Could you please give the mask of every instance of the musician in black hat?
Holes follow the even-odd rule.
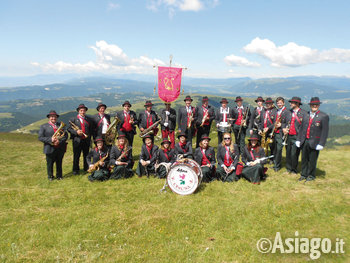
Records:
[[[309,118],[306,126],[299,133],[297,137],[297,142],[302,148],[301,176],[298,181],[306,180],[307,181],[311,181],[315,179],[316,173],[317,160],[320,152],[324,147],[326,143],[328,135],[329,125],[329,116],[325,113],[319,110],[320,105],[321,103],[319,97],[312,97],[309,104],[310,106]]]
[[[92,120],[94,125],[93,132],[93,138],[101,137],[104,139],[106,132],[111,122],[110,121],[110,115],[105,113],[105,111],[107,108],[107,106],[106,105],[102,103],[98,103],[98,105],[95,109],[99,112],[96,115],[92,116]]]
[[[84,171],[88,171],[88,163],[86,162],[86,158],[88,154],[91,141],[91,136],[93,128],[93,122],[90,117],[86,116],[86,112],[88,109],[84,104],[80,104],[77,108],[78,116],[71,118],[69,122],[70,124],[67,131],[71,134],[71,138],[73,142],[73,174],[79,174],[79,161],[82,151],[83,153]]]
[[[260,181],[265,178],[265,175],[267,168],[264,168],[264,164],[266,164],[267,160],[261,160],[259,159],[265,157],[265,153],[264,149],[260,146],[259,139],[257,134],[253,133],[248,140],[248,145],[246,145],[243,151],[242,156],[242,160],[245,165],[242,171],[242,176],[249,181],[254,184],[260,184]]]
[[[243,150],[245,146],[245,144],[246,130],[249,124],[250,114],[250,110],[248,105],[245,109],[243,106],[243,99],[239,96],[237,96],[235,100],[236,105],[237,105],[234,109],[234,117],[235,121],[233,126],[233,130],[235,137],[235,141],[238,146],[240,152],[241,154]]]
[[[126,136],[123,132],[119,132],[115,145],[113,145],[110,151],[110,160],[111,174],[110,179],[115,179],[128,178],[134,175],[132,170],[134,163],[132,153],[132,149],[127,140]]]
[[[171,149],[171,141],[166,138],[163,138],[160,149],[158,150],[157,161],[158,167],[156,167],[156,176],[159,178],[166,178],[168,170],[171,164],[176,160],[175,153],[174,149]]]
[[[173,150],[175,143],[175,138],[176,118],[176,110],[172,108],[171,107],[171,103],[166,101],[165,105],[165,109],[161,109],[161,119],[162,117],[161,124],[161,128],[162,138],[169,138],[171,142],[171,147]]]
[[[91,150],[87,156],[86,161],[89,167],[89,169],[94,169],[96,170],[90,172],[92,173],[87,177],[91,181],[103,181],[108,180],[109,176],[108,163],[109,163],[108,148],[105,146],[104,141],[102,137],[97,137],[94,142],[95,142],[95,148],[91,149]],[[91,161],[92,158],[92,163]]]
[[[193,159],[193,155],[192,144],[190,141],[187,141],[187,137],[186,133],[183,132],[178,135],[179,142],[175,144],[175,149],[174,147],[175,152],[175,156],[177,157],[180,155],[185,158],[189,158]]]
[[[209,100],[207,96],[202,97],[202,104],[201,106],[197,106],[195,112],[195,116],[194,118],[196,122],[197,134],[196,147],[199,147],[199,144],[203,135],[206,134],[210,134],[210,130],[212,122],[215,118],[215,113],[214,108],[210,105],[209,104]]]
[[[62,178],[62,162],[66,149],[68,135],[64,127],[63,123],[57,121],[59,116],[53,109],[47,114],[47,118],[49,119],[48,123],[42,124],[39,131],[38,138],[40,141],[44,143],[43,153],[46,155],[47,171],[48,178],[51,182],[54,178],[53,173],[53,166],[56,162],[56,179],[61,180]]]
[[[203,182],[209,182],[215,179],[216,177],[215,172],[216,174],[216,170],[215,163],[216,165],[215,153],[214,148],[209,145],[210,137],[209,137],[205,134],[203,134],[200,140],[199,146],[195,151],[194,156],[194,160],[201,166],[203,177]]]
[[[255,101],[257,103],[257,107],[255,107],[251,115],[251,116],[248,128],[250,134],[251,136],[254,132],[257,133],[260,128],[260,123],[265,112],[265,107],[264,109],[263,103],[266,101],[260,96],[259,95]]]
[[[232,108],[228,107],[228,100],[225,98],[221,98],[223,99],[219,102],[221,103],[221,107],[216,110],[215,118],[216,124],[218,131],[218,144],[221,144],[223,135],[226,132],[231,133],[231,130],[234,118],[234,111]]]
[[[293,97],[290,101],[289,99],[291,109],[290,111],[289,118],[287,122],[289,126],[287,137],[286,155],[286,166],[287,172],[294,174],[298,174],[298,162],[300,151],[300,143],[297,142],[297,137],[302,128],[308,125],[309,116],[306,111],[300,108],[301,104],[302,105],[300,97]]]
[[[178,132],[181,133],[185,133],[189,142],[192,143],[192,139],[195,135],[196,132],[195,127],[195,118],[194,120],[195,114],[195,107],[191,106],[191,104],[193,100],[190,96],[186,96],[184,100],[186,105],[185,106],[181,106],[178,111]]]
[[[141,132],[142,132],[146,129],[147,129],[154,124],[159,120],[158,116],[155,111],[152,110],[152,108],[154,104],[149,100],[145,102],[144,108],[145,106],[145,111],[140,113],[139,116],[138,121],[138,125]],[[158,128],[155,126],[152,130],[153,130],[153,132],[152,136],[156,136],[158,132]]]
[[[158,148],[159,150],[158,146],[154,145],[154,137],[148,134],[143,139],[143,144],[141,150],[140,159],[136,170],[136,174],[140,177],[144,175],[148,176],[155,173],[155,166],[157,158]]]
[[[117,112],[116,117],[121,121],[118,123],[117,130],[118,128],[118,133],[122,132],[126,137],[130,146],[132,147],[133,145],[134,136],[136,133],[136,126],[138,123],[138,121],[136,113],[129,108],[133,107],[129,101],[125,101],[122,105],[123,109],[122,111]]]
[[[265,150],[267,154],[269,147],[270,149],[270,153],[273,154],[274,152],[274,147],[273,140],[275,123],[276,119],[277,111],[276,107],[274,105],[274,101],[269,96],[267,99],[266,97],[265,105],[266,107],[260,123],[260,135],[265,134],[266,142],[267,144],[269,140],[271,142],[270,144],[265,146]]]

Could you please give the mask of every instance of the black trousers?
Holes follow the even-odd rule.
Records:
[[[246,130],[245,126],[244,128],[243,126],[239,135],[240,125],[238,125],[234,124],[233,129],[234,134],[235,138],[235,141],[238,146],[240,154],[242,154],[245,146],[245,142]]]
[[[47,170],[48,179],[52,179],[54,178],[53,173],[53,166],[55,162],[56,164],[56,178],[62,178],[62,161],[65,153],[64,150],[60,149],[55,149],[53,153],[49,154],[46,154]]]
[[[195,132],[195,130],[193,126],[192,125],[190,129],[186,128],[186,130],[184,131],[187,137],[187,141],[191,142],[192,145],[192,140],[194,136]]]
[[[124,132],[125,135],[129,143],[129,146],[133,146],[134,134],[135,136],[133,129],[132,131]]]
[[[313,179],[316,177],[316,172],[317,160],[319,155],[319,151],[311,148],[308,139],[305,140],[302,150],[302,154],[301,173],[301,177],[305,178],[309,177]]]
[[[79,164],[79,160],[82,152],[83,152],[83,159],[84,167],[84,171],[87,171],[89,167],[87,162],[86,157],[87,156],[89,152],[90,142],[90,138],[84,140],[82,140],[78,143],[73,141],[73,172],[79,172],[80,168]]]
[[[208,136],[210,135],[210,125],[203,125],[202,127],[198,126],[197,129],[196,147],[197,148],[199,147],[199,143],[201,140],[202,135],[205,134]]]
[[[283,133],[281,132],[279,133],[275,133],[274,138],[274,143],[273,141],[274,147],[274,153],[273,151],[274,159],[274,169],[281,169],[282,153],[284,144],[283,146],[282,142],[283,143],[282,137]]]
[[[286,167],[287,171],[297,173],[298,171],[297,169],[298,165],[298,161],[300,152],[300,148],[298,148],[295,144],[296,139],[296,135],[288,135],[286,151]]]

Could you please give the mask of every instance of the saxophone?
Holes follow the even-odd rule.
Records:
[[[108,152],[105,157],[101,158],[100,160],[93,164],[93,167],[89,168],[88,171],[90,173],[95,172],[93,171],[99,170],[100,166],[100,163],[105,161],[105,160],[108,156]]]
[[[268,147],[268,143],[266,139],[266,132],[264,131],[259,131],[259,135],[261,136],[261,147],[264,149],[265,153],[266,155],[267,153]]]
[[[117,135],[117,127],[116,129],[117,124],[121,121],[120,120],[117,116],[115,118],[110,125],[107,130],[105,136],[105,141],[107,145],[112,145],[114,142]]]

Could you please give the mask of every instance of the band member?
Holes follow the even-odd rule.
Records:
[[[290,127],[288,131],[288,134],[286,150],[286,166],[287,172],[295,174],[299,173],[298,172],[298,161],[300,152],[300,148],[296,146],[297,137],[300,131],[301,131],[301,127],[304,127],[308,125],[309,116],[306,111],[303,110],[299,107],[302,105],[300,97],[294,97],[290,100],[289,100],[291,108],[291,113],[287,122],[290,123]]]
[[[136,170],[136,174],[140,177],[147,174],[148,178],[150,174],[154,174],[155,172],[155,166],[157,158],[158,148],[159,150],[158,146],[154,145],[153,141],[154,137],[150,135],[146,135],[143,139],[144,144],[142,146],[141,150],[140,159]]]
[[[325,113],[319,110],[320,105],[321,103],[318,97],[312,97],[309,104],[311,110],[309,114],[308,126],[303,127],[302,132],[299,132],[296,144],[300,146],[302,145],[302,152],[301,175],[299,181],[305,180],[307,181],[311,181],[315,179],[316,173],[317,160],[320,152],[324,147],[328,136],[329,124],[329,116]]]
[[[242,170],[243,166],[239,162],[239,158],[240,156],[238,146],[234,144],[231,137],[231,133],[223,133],[223,142],[218,145],[217,155],[218,167],[216,172],[218,178],[224,182],[232,182],[238,180]]]
[[[157,121],[159,120],[158,116],[155,111],[152,110],[152,106],[155,105],[150,101],[146,101],[145,106],[144,104],[145,110],[145,111],[140,113],[139,116],[138,121],[138,125],[141,132],[148,128],[152,125]],[[154,127],[152,136],[156,136],[158,132],[158,128],[156,127]]]
[[[259,141],[257,134],[252,134],[248,140],[249,141],[247,147],[246,145],[242,154],[242,160],[245,165],[242,171],[242,176],[249,181],[254,184],[260,184],[260,181],[265,177],[265,173],[268,168],[264,168],[264,164],[268,161],[266,160],[259,160],[259,158],[265,157],[265,153],[264,149],[260,145]]]
[[[133,172],[132,170],[134,163],[132,155],[132,151],[128,144],[129,144],[125,134],[121,131],[118,135],[117,140],[115,145],[113,145],[110,151],[110,162],[109,164],[112,169],[110,179],[115,179],[128,178],[133,176]]]
[[[136,133],[137,117],[135,112],[130,110],[132,106],[129,101],[125,101],[122,105],[123,109],[123,111],[121,111],[117,112],[116,117],[121,121],[118,123],[117,130],[118,128],[118,133],[122,132],[126,137],[130,146],[132,147],[133,145],[134,136]]]
[[[215,117],[215,113],[214,108],[210,105],[208,104],[209,100],[207,96],[204,96],[202,100],[202,104],[201,106],[197,106],[195,112],[195,116],[197,131],[197,135],[196,146],[198,149],[202,136],[205,134],[210,134],[210,130],[211,124]]]
[[[96,147],[90,151],[86,158],[89,168],[90,169],[94,168],[95,165],[98,165],[97,169],[91,173],[87,178],[91,181],[103,181],[108,180],[109,176],[108,164],[109,162],[108,149],[104,144],[103,138],[102,137],[98,137],[95,139],[95,143]],[[91,161],[92,158],[92,163]]]
[[[165,103],[165,109],[162,109],[161,114],[162,121],[161,122],[161,128],[162,138],[169,138],[171,142],[171,147],[173,150],[175,143],[175,138],[176,118],[176,113],[175,109],[171,108],[171,103]]]
[[[68,128],[69,133],[71,134],[71,138],[73,142],[73,174],[75,175],[79,174],[79,161],[82,151],[83,153],[84,171],[87,171],[89,167],[86,158],[88,154],[91,141],[91,135],[93,127],[93,122],[87,115],[86,117],[86,112],[88,109],[84,104],[80,104],[77,109],[78,115],[70,119],[70,124]]]
[[[216,110],[215,118],[217,129],[218,127],[218,144],[221,144],[224,132],[228,132],[231,133],[231,128],[233,121],[234,113],[233,109],[229,108],[228,106],[228,102],[226,98],[221,98],[223,99],[219,102],[221,103],[221,107]]]
[[[167,138],[163,138],[163,140],[161,143],[161,147],[158,151],[157,162],[159,165],[157,169],[156,170],[156,176],[159,178],[166,178],[168,168],[166,168],[166,166],[170,166],[175,160],[176,159],[175,154],[175,150],[170,148],[171,143]]]
[[[263,116],[262,114],[262,119],[260,123],[260,129],[265,135],[266,140],[269,138],[273,140],[273,138],[275,123],[276,119],[277,111],[276,107],[274,106],[274,102],[269,96],[267,99],[266,97],[265,106],[266,106]],[[268,146],[266,151],[268,152],[268,148],[270,148],[270,153],[274,153],[274,144],[272,143]]]
[[[199,143],[199,147],[195,150],[194,156],[194,160],[201,166],[203,177],[203,182],[209,182],[215,179],[215,169],[216,171],[215,162],[216,164],[215,153],[214,148],[209,146],[209,143],[210,139],[205,133],[201,138]]]
[[[66,149],[66,140],[68,139],[68,135],[64,129],[63,124],[57,121],[59,115],[52,109],[47,116],[49,120],[48,122],[40,126],[38,137],[39,140],[44,143],[43,153],[46,154],[47,172],[48,178],[51,182],[54,178],[53,173],[53,166],[56,162],[56,179],[61,180],[62,178],[62,162]],[[57,131],[61,126],[61,132]]]
[[[288,124],[287,121],[290,117],[290,111],[286,109],[284,99],[283,97],[278,97],[276,100],[277,109],[275,125],[274,136],[274,142],[273,140],[274,148],[274,153],[273,151],[274,159],[274,171],[276,172],[280,170],[281,169],[281,165],[283,145],[283,141],[284,135],[287,131],[286,129]]]
[[[184,100],[186,104],[186,105],[179,108],[178,113],[178,132],[181,133],[185,133],[189,142],[192,144],[192,137],[194,137],[196,132],[195,129],[195,118],[194,120],[195,112],[195,107],[191,106],[191,104],[193,100],[190,96],[186,96]]]
[[[233,129],[235,137],[235,141],[239,148],[241,154],[245,146],[245,139],[247,126],[249,125],[250,111],[248,107],[247,106],[244,110],[243,103],[243,99],[239,96],[237,96],[235,102],[237,105],[235,109],[234,110],[234,117],[235,121],[233,127]]]
[[[255,132],[256,134],[260,128],[260,124],[262,117],[263,116],[265,112],[265,108],[263,107],[263,103],[266,101],[260,96],[254,101],[257,103],[257,107],[255,107],[250,119],[248,130],[249,129],[250,136],[251,135]]]
[[[96,109],[98,112],[99,113],[93,116],[92,115],[93,125],[94,123],[93,134],[93,138],[101,137],[104,139],[106,132],[110,124],[110,116],[109,114],[105,114],[105,111],[107,107],[105,104],[101,103],[99,103]]]
[[[179,155],[182,155],[183,158],[189,158],[193,159],[193,155],[192,144],[190,141],[187,141],[187,137],[186,133],[183,132],[178,135],[179,142],[175,144],[175,149],[174,147],[176,157],[178,158]]]

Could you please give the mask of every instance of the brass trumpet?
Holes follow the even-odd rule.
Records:
[[[71,121],[69,121],[69,122],[71,126],[75,131],[80,130],[81,130],[78,126]],[[84,133],[83,134],[83,135],[86,139],[88,136]]]

